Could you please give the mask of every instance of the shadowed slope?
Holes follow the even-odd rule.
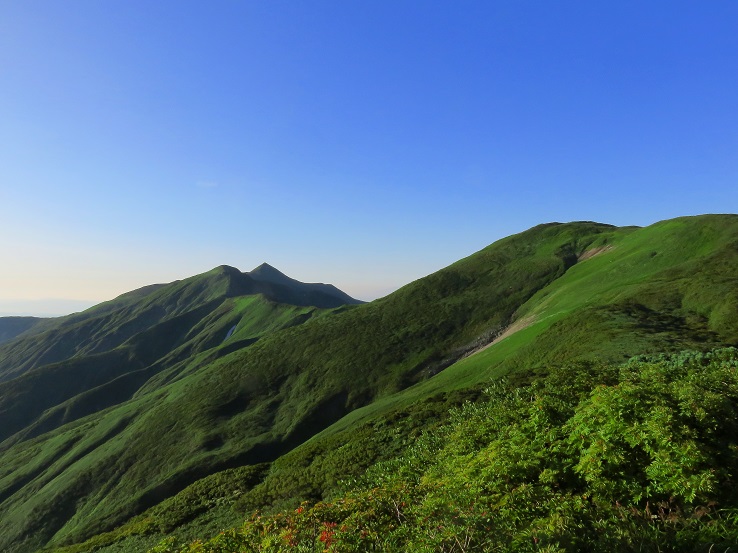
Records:
[[[39,323],[42,319],[35,317],[22,317],[12,316],[10,317],[0,317],[0,344],[11,340],[15,338],[19,335],[27,331]]]

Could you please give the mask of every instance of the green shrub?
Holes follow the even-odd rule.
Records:
[[[208,541],[191,544],[180,551],[205,553],[247,551],[324,551],[347,552],[374,551],[568,551],[703,551],[738,544],[738,498],[731,481],[738,467],[738,350],[730,348],[711,352],[635,358],[619,368],[591,363],[564,367],[522,388],[501,381],[489,386],[485,399],[453,410],[448,422],[414,440],[397,458],[376,463],[350,485],[342,496],[269,515],[256,514],[240,527]],[[170,544],[151,551],[168,553],[181,550]]]

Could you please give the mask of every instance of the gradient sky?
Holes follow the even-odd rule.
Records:
[[[248,271],[265,260],[298,280],[331,282],[360,299],[373,299],[466,256],[500,238],[546,221],[594,220],[620,225],[645,225],[674,216],[738,211],[738,2],[733,1],[411,1],[100,1],[4,0],[0,10],[0,313],[65,313],[147,284],[172,281],[227,263]]]

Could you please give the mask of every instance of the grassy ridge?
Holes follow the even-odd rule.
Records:
[[[62,335],[61,341],[74,345],[78,353],[54,363],[31,368],[18,377],[0,384],[0,413],[4,420],[0,433],[1,449],[129,399],[151,380],[147,389],[156,388],[160,382],[174,379],[179,372],[186,371],[233,350],[245,347],[272,331],[304,322],[317,312],[317,308],[276,304],[259,295],[230,298],[225,296],[229,283],[223,271],[203,275],[159,290],[148,297],[144,303],[107,311],[102,318],[90,316],[68,328],[63,326],[53,332]],[[45,333],[10,344],[28,348],[45,340]],[[103,330],[90,331],[89,327],[111,329],[106,337]],[[234,335],[225,340],[228,330],[235,327]],[[87,338],[76,338],[80,333]],[[153,312],[159,314],[152,320]]]
[[[601,357],[618,361],[625,355],[690,347],[705,348],[735,340],[736,304],[725,300],[735,288],[738,217],[716,217],[676,220],[644,229],[621,229],[593,223],[543,225],[503,240],[431,276],[411,284],[382,300],[316,317],[301,326],[279,330],[248,347],[214,358],[202,351],[163,371],[127,403],[7,450],[2,460],[10,468],[0,483],[2,508],[19,514],[0,523],[7,544],[22,543],[23,535],[39,544],[53,536],[52,545],[79,541],[110,529],[217,470],[273,461],[324,429],[328,429],[269,468],[262,481],[239,498],[241,509],[292,504],[301,498],[316,499],[330,495],[336,481],[359,470],[350,436],[404,411],[423,421],[413,406],[425,404],[454,390],[471,389],[497,375],[539,370],[561,359]],[[62,457],[57,447],[76,452],[74,461],[52,476],[45,470],[42,481],[24,471],[24,459]],[[116,429],[116,433],[84,451],[73,448],[82,424]],[[480,349],[527,316],[531,324],[484,349]],[[396,451],[404,438],[390,435],[378,450]],[[292,466],[310,467],[314,469],[290,473]],[[346,457],[331,450],[345,448]],[[58,505],[71,505],[67,514]]]
[[[693,347],[708,348],[723,344],[738,344],[738,303],[736,299],[738,276],[727,268],[738,266],[738,238],[735,231],[735,216],[716,216],[708,218],[684,218],[667,221],[639,230],[608,237],[593,245],[603,251],[571,268],[564,276],[532,297],[516,314],[516,319],[529,321],[528,326],[506,339],[509,343],[485,350],[456,367],[453,376],[463,382],[489,367],[501,366],[506,370],[560,363],[572,358],[588,358],[618,362],[636,353],[652,351],[677,351]]]
[[[272,331],[301,324],[328,311],[316,307],[275,303],[262,294],[240,295],[264,287],[234,269],[221,266],[208,273],[168,285],[159,285],[133,292],[84,312],[57,320],[42,321],[30,332],[7,344],[2,356],[7,375],[22,374],[0,383],[0,414],[4,423],[0,431],[5,469],[0,477],[0,499],[13,505],[2,518],[4,527],[29,536],[33,543],[52,533],[74,513],[79,496],[89,495],[94,502],[107,488],[102,479],[120,466],[112,461],[119,451],[127,449],[118,434],[125,432],[132,420],[144,414],[162,398],[161,394],[148,394],[225,354],[248,346]],[[107,445],[112,456],[91,469],[103,444]],[[287,287],[268,285],[271,296],[292,293]],[[324,291],[306,298],[335,303]],[[56,363],[42,364],[50,359],[60,359]],[[14,361],[25,366],[13,368]],[[111,415],[110,408],[120,405]]]
[[[111,424],[131,418],[115,437],[98,445],[52,478],[45,472],[42,486],[30,494],[28,484],[11,494],[1,507],[16,514],[0,521],[0,546],[18,542],[21,535],[40,541],[54,536],[54,543],[83,539],[115,525],[184,488],[188,484],[217,470],[274,460],[343,416],[352,409],[371,402],[375,397],[396,391],[435,372],[472,342],[506,325],[515,310],[538,290],[562,275],[571,264],[571,252],[560,246],[612,228],[603,224],[545,225],[500,242],[442,272],[408,286],[386,299],[314,319],[303,325],[275,332],[243,350],[236,351],[96,417],[88,424]],[[75,435],[63,426],[58,432],[38,437],[41,441],[56,440],[69,444]],[[3,458],[8,467],[30,446],[19,444],[5,451]],[[15,471],[0,485],[13,490],[17,483]]]
[[[717,344],[735,343],[736,309],[725,308],[725,302],[738,287],[734,274],[725,268],[735,265],[735,216],[671,221],[645,229],[619,229],[601,233],[577,255],[585,258],[536,294],[515,314],[514,319],[526,319],[534,312],[536,322],[491,347],[457,362],[435,377],[400,393],[390,395],[352,413],[273,466],[265,481],[240,502],[248,506],[279,505],[304,499],[314,499],[331,495],[331,483],[317,474],[305,481],[305,468],[300,476],[287,467],[314,466],[322,471],[331,464],[329,453],[309,453],[310,449],[331,450],[330,443],[349,448],[351,432],[388,417],[447,390],[466,388],[511,371],[526,372],[541,370],[546,364],[566,359],[604,359],[616,362],[631,354],[652,351],[674,351],[686,347],[709,348]],[[361,463],[349,464],[352,468],[342,474],[348,478]],[[581,254],[599,249],[600,253],[590,258]]]
[[[15,338],[19,335],[29,331],[31,329],[41,321],[41,318],[33,317],[9,316],[11,317],[0,317],[0,344],[11,340]]]
[[[531,296],[511,317],[512,326],[522,321],[520,329],[489,347],[473,350],[433,378],[353,412],[326,432],[346,429],[357,423],[445,391],[466,388],[510,373],[535,371],[549,365],[565,363],[573,359],[618,362],[639,353],[677,351],[694,348],[703,350],[722,345],[738,345],[738,275],[729,267],[738,267],[738,216],[727,215],[681,218],[642,228],[607,229],[579,245],[577,257],[588,252],[600,252],[576,263],[558,278]]]

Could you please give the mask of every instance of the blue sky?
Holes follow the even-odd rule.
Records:
[[[731,1],[692,2],[360,1],[53,1],[19,0],[0,3],[0,313],[60,313],[104,300],[142,285],[180,279],[226,263],[248,271],[265,260],[298,280],[331,282],[360,299],[376,298],[469,254],[502,237],[548,221],[594,220],[620,225],[644,225],[675,216],[738,210],[738,3]]]

